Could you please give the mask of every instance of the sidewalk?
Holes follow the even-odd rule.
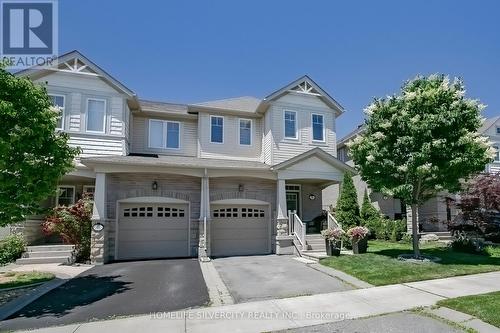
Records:
[[[119,331],[123,333],[146,332],[257,332],[279,330],[320,324],[337,321],[402,311],[422,306],[429,306],[444,298],[491,292],[500,290],[500,272],[481,274],[395,285],[377,287],[309,296],[245,303],[217,307],[213,307],[168,313],[158,313],[150,315],[48,328],[29,332],[52,332],[65,333],[104,332]]]

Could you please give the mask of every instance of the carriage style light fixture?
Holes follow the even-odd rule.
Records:
[[[243,184],[239,184],[238,188],[239,192],[243,192],[244,190],[244,185]]]
[[[315,200],[316,198],[315,194],[311,194],[313,193],[309,194],[309,199],[311,200]]]
[[[157,181],[153,181],[152,186],[152,190],[157,190],[158,189],[158,185]]]

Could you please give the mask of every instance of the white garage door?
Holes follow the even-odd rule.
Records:
[[[211,233],[211,255],[216,256],[247,255],[256,254],[265,254],[270,253],[270,247],[269,242],[270,238],[269,225],[269,210],[267,205],[213,205],[212,210]]]
[[[188,249],[188,204],[174,204],[122,203],[120,206],[118,228],[118,254],[117,259],[138,259],[151,258],[184,257],[189,256]]]

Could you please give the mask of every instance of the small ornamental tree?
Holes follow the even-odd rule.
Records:
[[[485,138],[476,133],[482,122],[480,112],[485,107],[476,100],[464,98],[465,90],[463,83],[460,79],[456,79],[451,83],[445,75],[432,75],[428,77],[419,77],[405,83],[400,94],[374,100],[365,110],[366,116],[366,130],[349,144],[351,155],[362,177],[374,191],[402,199],[406,204],[411,205],[412,215],[414,257],[420,257],[418,238],[418,206],[441,191],[457,192],[460,188],[460,180],[465,179],[483,170],[485,166],[492,158],[492,150]]]
[[[363,201],[360,212],[361,222],[363,225],[367,225],[371,221],[381,218],[381,214],[379,212],[373,205],[369,198],[367,191],[366,189],[364,193]]]
[[[0,227],[21,221],[27,216],[37,213],[40,202],[54,194],[57,182],[62,176],[73,168],[73,160],[79,150],[68,146],[68,135],[61,132],[56,132],[56,123],[60,112],[53,107],[50,99],[44,87],[36,85],[26,78],[17,77],[8,72],[0,64]]]
[[[343,181],[341,185],[340,194],[337,202],[335,214],[337,219],[344,229],[345,230],[360,225],[360,215],[359,205],[357,199],[357,193],[352,179],[352,175],[348,171],[344,175]]]

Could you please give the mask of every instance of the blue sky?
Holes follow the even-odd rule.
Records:
[[[491,0],[473,1],[444,0],[434,1],[289,1],[233,1],[135,1],[59,0],[59,46],[61,54],[76,48],[137,93],[142,98],[166,101],[188,103],[247,95],[263,97],[300,76],[307,73],[346,108],[346,112],[337,120],[338,135],[342,137],[364,120],[362,110],[375,96],[384,96],[396,92],[404,81],[418,74],[444,73],[464,78],[469,97],[478,98],[488,106],[484,114],[488,117],[500,114],[500,1]]]

